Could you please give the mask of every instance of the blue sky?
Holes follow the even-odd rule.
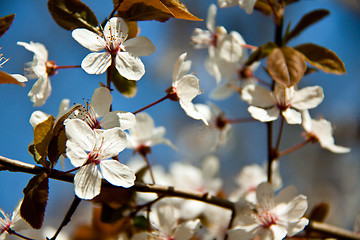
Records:
[[[293,27],[303,14],[317,8],[325,8],[331,11],[331,15],[305,32],[297,39],[289,43],[293,46],[306,42],[312,42],[327,47],[335,52],[343,59],[348,73],[342,76],[331,75],[316,73],[303,80],[303,85],[320,85],[324,88],[325,100],[314,113],[322,115],[337,125],[359,122],[359,63],[360,15],[334,0],[317,1],[305,0],[290,7],[286,13],[285,23],[291,18]],[[172,69],[177,57],[183,52],[189,51],[189,58],[193,60],[193,69],[197,74],[204,92],[196,101],[201,102],[208,102],[208,94],[215,85],[215,81],[204,70],[203,61],[207,52],[191,50],[189,37],[194,27],[206,28],[204,22],[191,22],[179,20],[171,20],[165,23],[151,22],[140,23],[141,35],[149,37],[157,49],[153,55],[142,58],[147,71],[146,75],[138,82],[138,92],[135,98],[127,99],[115,92],[114,97],[114,110],[134,111],[164,96],[164,90],[170,86]],[[69,98],[72,103],[83,103],[84,99],[90,99],[93,91],[98,85],[99,81],[106,82],[106,75],[94,76],[88,75],[81,69],[66,69],[51,77],[53,92],[44,106],[34,108],[27,95],[35,80],[30,80],[25,87],[6,85],[0,85],[0,98],[2,114],[0,129],[0,155],[27,162],[34,163],[26,149],[33,138],[32,128],[28,121],[33,110],[40,110],[53,115],[57,114],[58,105],[63,98]],[[1,53],[10,60],[1,69],[10,73],[22,73],[22,65],[32,60],[33,55],[22,47],[17,45],[16,41],[31,41],[44,43],[49,52],[49,59],[55,61],[57,65],[79,65],[82,60],[90,51],[81,46],[71,37],[71,33],[59,27],[52,19],[47,9],[46,1],[32,0],[2,1],[0,16],[16,13],[13,24],[7,33],[0,39]],[[270,18],[264,17],[257,13],[249,15],[237,7],[230,9],[218,9],[217,25],[224,25],[229,31],[234,30],[240,32],[249,44],[260,45],[272,40],[273,29]],[[162,103],[147,112],[154,117],[156,125],[168,127],[167,137],[176,143],[180,134],[184,129],[185,124],[200,125],[200,123],[188,118],[176,103],[170,101]],[[10,212],[22,195],[22,190],[31,176],[22,173],[0,172],[0,206]],[[176,160],[189,157],[187,148],[177,152],[166,146],[160,146],[153,151],[152,160],[158,163],[169,164],[169,159]],[[82,1],[92,8],[100,22],[112,11],[112,1]],[[230,160],[239,155],[239,150],[230,147],[219,151],[218,155],[227,159],[224,168],[235,174],[235,170],[231,169],[233,165],[239,167],[254,160],[248,158],[242,163],[234,163]],[[74,190],[71,185],[51,182],[50,202],[61,195],[70,200]],[[208,4],[216,1],[203,0],[194,1],[184,0],[190,11],[201,18],[206,19]],[[232,117],[237,117],[238,113],[247,118],[246,110],[238,110],[233,103],[223,101],[216,104],[231,112]],[[358,144],[354,140],[355,136],[350,135],[351,139],[340,142],[356,149],[348,160],[351,164],[357,153]],[[263,151],[250,151],[241,153],[256,158],[255,162],[263,162]],[[255,137],[246,129],[241,129],[250,141],[259,141],[260,145],[264,143],[264,139]],[[131,151],[126,151],[120,157],[125,163],[131,156]],[[233,97],[229,101],[236,101],[238,97]],[[264,77],[264,73],[259,74]]]

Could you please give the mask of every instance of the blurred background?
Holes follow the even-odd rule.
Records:
[[[289,43],[292,47],[302,43],[310,42],[332,49],[345,63],[347,74],[340,76],[318,72],[305,77],[300,86],[320,85],[324,88],[325,98],[322,104],[311,112],[312,117],[322,116],[335,125],[335,143],[353,149],[347,154],[335,154],[323,149],[317,144],[307,146],[282,158],[279,163],[284,186],[294,184],[300,193],[307,195],[311,206],[323,201],[329,202],[331,207],[327,222],[351,229],[360,205],[359,117],[360,64],[360,9],[358,1],[314,0],[303,0],[290,6],[285,12],[285,24],[291,21],[293,27],[304,14],[318,8],[328,9],[331,14]],[[215,79],[206,72],[204,66],[207,50],[193,50],[190,44],[190,37],[195,27],[206,29],[205,22],[194,22],[177,19],[171,19],[164,23],[154,21],[140,22],[140,35],[148,37],[158,49],[151,55],[141,58],[146,67],[146,74],[138,83],[138,91],[135,97],[128,99],[114,91],[113,109],[132,112],[164,96],[164,90],[171,86],[172,69],[179,55],[184,52],[188,52],[188,59],[193,61],[192,69],[200,80],[200,85],[204,93],[194,99],[194,103],[206,103],[210,101],[209,94],[216,85]],[[71,103],[81,103],[90,98],[100,82],[106,83],[106,75],[88,75],[81,69],[60,69],[57,74],[51,77],[52,92],[44,107],[33,107],[27,95],[36,80],[30,80],[24,88],[12,85],[0,85],[1,122],[0,127],[0,155],[30,163],[34,162],[26,149],[33,138],[33,130],[28,120],[33,111],[39,110],[56,116],[60,101],[64,98],[69,98]],[[46,1],[34,0],[15,0],[11,1],[1,0],[0,16],[16,13],[13,24],[7,32],[0,38],[1,54],[10,60],[2,66],[2,70],[12,74],[22,72],[23,64],[32,60],[34,54],[17,45],[17,41],[43,43],[49,51],[49,60],[54,60],[57,65],[79,65],[89,51],[76,42],[71,36],[71,32],[61,28],[55,23],[47,9]],[[198,165],[203,158],[209,154],[209,149],[214,142],[214,137],[201,123],[186,116],[177,102],[165,101],[145,111],[154,118],[156,126],[165,126],[167,130],[166,136],[178,147],[179,151],[160,145],[153,148],[149,160],[154,164],[160,164],[167,168],[173,161],[183,161]],[[220,176],[224,179],[224,191],[229,194],[235,187],[234,179],[243,166],[254,163],[263,164],[266,160],[266,125],[254,122],[234,125],[228,144],[214,152],[221,162]],[[255,12],[250,16],[237,6],[229,9],[217,9],[216,26],[224,26],[228,31],[238,31],[248,44],[258,46],[273,40],[273,28],[272,19]],[[0,175],[0,207],[9,213],[23,196],[22,190],[32,176],[27,174],[2,171]],[[71,184],[58,182],[51,180],[46,218],[55,217],[54,226],[58,225],[73,197],[73,188]],[[239,97],[235,95],[223,101],[211,101],[222,109],[229,118],[244,118],[249,117],[246,104],[240,101]],[[302,126],[286,126],[280,149],[285,149],[302,141]],[[83,0],[94,12],[100,22],[109,15],[113,7],[112,1]],[[182,0],[192,14],[206,20],[208,7],[214,0],[200,0],[194,1]],[[121,161],[127,163],[132,157],[132,150],[126,150],[119,155]],[[263,79],[269,79],[260,67],[255,74]],[[65,162],[65,168],[71,169],[70,162]]]

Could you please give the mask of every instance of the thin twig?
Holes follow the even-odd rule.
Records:
[[[81,201],[82,200],[75,195],[73,201],[64,218],[59,227],[54,235],[50,240],[56,240],[56,238],[64,226],[65,227],[70,221],[72,216],[79,205]]]
[[[132,113],[135,114],[136,114],[149,108],[169,98],[170,96],[168,93],[167,95],[160,99],[140,109]]]

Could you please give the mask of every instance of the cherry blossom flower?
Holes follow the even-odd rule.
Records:
[[[190,164],[177,162],[173,163],[170,167],[170,176],[172,176],[173,182],[174,187],[181,189],[200,192],[215,195],[219,192],[222,186],[222,180],[217,177],[220,166],[218,158],[212,155],[210,155],[204,159],[201,168],[196,167]],[[201,215],[206,210],[207,204],[199,201],[189,200],[182,200],[176,203],[180,206],[179,207],[182,219],[192,219]]]
[[[165,127],[156,127],[153,120],[149,114],[143,112],[136,114],[136,122],[135,126],[129,129],[129,134],[127,134],[127,138],[128,142],[127,148],[133,149],[144,155],[149,152],[152,146],[159,144],[166,144],[176,149],[176,147],[172,144],[170,140],[164,138],[166,131]]]
[[[192,101],[196,96],[200,94],[199,85],[199,79],[193,75],[188,73],[190,69],[191,65],[191,61],[189,60],[185,61],[187,54],[183,53],[178,59],[174,67],[172,78],[172,87],[166,90],[171,100],[179,101],[180,105],[183,109],[187,115],[197,120],[201,120],[207,125],[209,125],[207,121],[201,113],[197,110]]]
[[[150,55],[155,51],[155,47],[147,37],[141,36],[135,37],[127,40],[128,34],[128,27],[125,21],[119,17],[112,17],[106,24],[103,31],[103,35],[99,35],[86,29],[81,28],[73,30],[72,37],[81,44],[81,45],[96,53],[91,53],[84,58],[80,66],[89,74],[103,74],[111,64],[112,58],[115,58],[115,67],[122,76],[130,80],[138,80],[145,74],[145,68],[142,62],[138,57]],[[98,52],[105,49],[105,52]]]
[[[154,229],[151,233],[147,232],[140,233],[134,236],[132,240],[146,240],[150,239],[163,240],[167,240],[171,239],[176,240],[187,240],[191,238],[196,232],[200,226],[200,219],[190,220],[178,224],[178,214],[177,210],[174,206],[165,203],[161,203],[156,206],[156,210],[150,212],[150,220]]]
[[[50,80],[49,76],[55,74],[55,65],[53,61],[48,61],[48,52],[44,45],[40,43],[37,43],[30,41],[30,43],[21,42],[17,42],[17,44],[24,47],[28,50],[34,53],[33,61],[26,63],[24,68],[25,76],[30,79],[37,79],[37,80],[28,94],[34,106],[42,106],[50,95],[52,89]]]
[[[74,178],[75,192],[78,197],[84,199],[92,199],[100,193],[101,183],[101,179],[104,178],[110,183],[117,186],[126,187],[130,187],[134,185],[135,175],[131,169],[118,161],[110,158],[117,156],[126,146],[126,134],[119,128],[115,128],[104,130],[93,131],[85,122],[79,119],[69,119],[65,121],[65,130],[67,138],[66,147],[66,154],[67,156],[75,167],[80,167]],[[97,170],[99,165],[101,171]]]
[[[277,84],[273,92],[261,86],[251,84],[242,89],[242,99],[251,105],[248,110],[253,118],[263,122],[275,121],[281,113],[286,120],[288,124],[301,124],[301,113],[293,109],[301,110],[316,108],[322,101],[324,97],[323,90],[321,87],[317,86],[307,87],[300,90],[295,90],[294,86],[288,88]]]
[[[253,11],[256,1],[257,0],[218,0],[218,4],[220,8],[232,7],[238,5],[246,11],[246,13],[251,14]]]
[[[7,214],[0,208],[0,240],[5,240],[7,236],[7,235],[11,234],[11,230],[16,232],[29,228],[30,226],[21,218],[20,213],[20,209],[22,201],[20,201],[13,212],[11,216]]]
[[[266,182],[268,177],[267,174],[267,164],[261,166],[257,164],[253,164],[245,166],[241,169],[240,173],[236,176],[235,181],[239,188],[230,194],[229,199],[233,201],[238,201],[241,197],[252,203],[256,203],[256,190],[259,184]],[[272,182],[271,184],[274,190],[279,190],[282,186],[282,180],[280,175],[279,166],[279,161],[275,160],[272,164]]]
[[[194,32],[191,38],[194,48],[199,49],[204,48],[208,48],[208,56],[205,62],[206,68],[210,74],[214,76],[218,84],[221,80],[222,76],[221,77],[222,68],[230,62],[235,63],[233,62],[243,61],[244,57],[244,50],[242,46],[245,42],[241,35],[233,30],[229,35],[223,26],[217,27],[215,25],[215,20],[217,8],[216,8],[215,4],[211,4],[208,11],[208,15],[206,25],[208,30],[204,30],[199,28],[195,28]]]
[[[207,104],[195,104],[196,110],[197,108],[199,112],[201,112],[204,117],[205,117],[209,124],[209,129],[210,129],[215,132],[216,136],[214,145],[213,146],[210,151],[214,151],[215,150],[220,146],[225,145],[229,138],[229,136],[231,129],[231,125],[227,120],[225,116],[224,112],[221,111],[220,108],[213,104],[205,105]]]
[[[311,119],[309,112],[307,110],[303,110],[305,111],[302,111],[302,125],[305,131],[306,131],[306,135],[305,137],[315,143],[315,142],[319,142],[320,146],[332,152],[337,153],[346,153],[350,152],[350,148],[345,147],[341,146],[335,145],[333,136],[332,135],[332,127],[330,122],[326,120],[321,118],[319,119]]]
[[[291,236],[303,230],[309,221],[305,218],[303,216],[308,207],[307,198],[303,195],[296,195],[294,187],[288,187],[284,189],[275,197],[274,195],[274,191],[269,183],[265,182],[257,187],[256,192],[257,204],[250,203],[242,200],[236,203],[236,216],[238,219],[239,225],[228,231],[229,239],[252,239],[257,236],[258,236],[260,240],[282,240],[286,235]]]
[[[101,128],[108,129],[115,127],[119,127],[121,130],[125,130],[134,127],[136,122],[135,115],[129,112],[117,111],[110,111],[110,107],[112,103],[112,96],[110,92],[107,88],[103,87],[98,87],[94,92],[90,104],[88,102],[86,107],[82,106],[75,111],[69,118],[76,118],[80,119],[84,121],[93,129],[97,129]]]

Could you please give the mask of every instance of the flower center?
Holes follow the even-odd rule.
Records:
[[[270,228],[272,226],[270,225],[276,224],[278,219],[276,215],[274,213],[267,209],[259,209],[259,211],[257,214],[257,220],[262,227],[266,228]]]
[[[110,26],[109,27],[110,35],[108,36],[107,37],[104,33],[104,39],[106,43],[106,50],[113,56],[114,56],[120,51],[125,51],[125,49],[123,45],[121,44],[127,39],[128,35],[124,35],[122,31],[120,29],[120,32],[114,28]]]
[[[88,162],[92,163],[96,165],[100,164],[101,161],[98,159],[100,152],[96,150],[94,151],[90,151],[88,154]]]

